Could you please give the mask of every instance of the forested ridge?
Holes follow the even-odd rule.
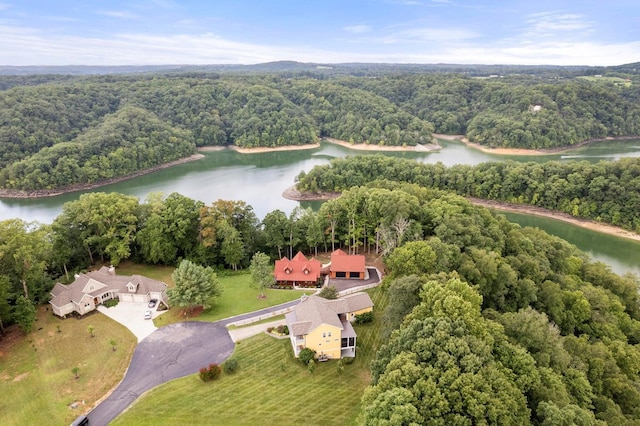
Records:
[[[358,143],[403,146],[431,143],[433,133],[464,134],[474,142],[494,147],[545,148],[573,145],[589,139],[640,134],[640,88],[631,74],[624,85],[571,78],[563,79],[560,72],[530,76],[513,74],[502,78],[480,79],[457,73],[396,73],[392,71],[365,76],[301,73],[257,73],[243,74],[200,72],[103,75],[80,77],[46,75],[28,76],[0,76],[0,115],[0,187],[20,190],[57,189],[77,183],[90,183],[107,177],[127,176],[143,167],[165,163],[190,154],[199,146],[273,147],[314,143],[322,136]],[[127,121],[134,109],[138,109],[129,132],[123,132],[118,143],[103,143],[104,131],[118,121]],[[134,151],[135,160],[120,164],[120,160]],[[60,176],[44,177],[37,169],[57,174],[60,167]],[[100,164],[101,176],[95,174],[96,164]],[[142,135],[146,127],[152,130],[149,135]]]
[[[453,191],[464,196],[522,204],[528,204],[567,213],[574,216],[616,225],[640,233],[640,158],[627,158],[612,162],[602,161],[595,164],[584,161],[561,162],[525,163],[511,161],[483,163],[475,166],[457,165],[447,167],[440,163],[430,164],[379,155],[334,158],[329,165],[317,165],[308,172],[301,172],[297,179],[297,188],[301,191],[315,192],[319,191],[340,192],[352,187],[366,185],[379,179],[385,179],[418,184],[424,186]]]
[[[637,275],[618,276],[565,241],[534,228],[523,228],[459,196],[414,184],[379,180],[374,187],[352,187],[338,198],[324,203],[318,212],[297,208],[289,215],[276,209],[260,221],[245,202],[219,200],[208,205],[177,194],[152,194],[142,202],[135,197],[114,193],[90,193],[64,205],[63,212],[48,226],[13,219],[0,222],[0,333],[13,321],[28,330],[36,313],[23,307],[46,302],[54,280],[71,280],[74,273],[90,266],[93,262],[117,264],[126,259],[147,263],[175,264],[182,258],[220,270],[247,268],[254,253],[261,251],[276,259],[300,250],[310,255],[340,247],[349,252],[376,253],[384,259],[388,274],[383,286],[390,300],[383,316],[385,340],[372,366],[372,383],[364,395],[360,421],[364,424],[460,424],[475,423],[500,424],[596,424],[600,420],[619,425],[640,420],[640,311]]]

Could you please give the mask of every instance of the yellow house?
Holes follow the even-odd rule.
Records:
[[[334,300],[330,300],[315,296],[302,296],[300,303],[289,313],[285,315],[295,356],[297,357],[302,349],[307,348],[316,351],[316,355],[330,358],[355,357],[356,341],[357,335],[351,324],[357,314],[373,311],[373,303],[367,293],[356,293]]]

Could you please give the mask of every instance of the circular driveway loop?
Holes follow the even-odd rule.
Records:
[[[220,364],[232,354],[234,345],[224,324],[220,322],[213,323],[193,321],[172,324],[158,329],[139,343],[134,353],[125,377],[109,397],[100,403],[88,416],[92,425],[106,425],[116,417],[146,391],[170,380],[195,373],[204,366],[203,361]]]

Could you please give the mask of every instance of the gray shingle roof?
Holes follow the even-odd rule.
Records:
[[[79,303],[84,295],[98,296],[108,291],[127,292],[126,285],[130,282],[137,284],[136,294],[146,294],[150,292],[160,292],[166,288],[166,284],[162,282],[139,275],[128,276],[122,275],[117,275],[110,273],[109,268],[103,266],[98,270],[79,275],[74,282],[68,285],[57,283],[51,291],[52,298],[51,303],[56,306],[60,307],[72,302]],[[92,279],[104,286],[87,293],[84,292],[85,286]]]
[[[355,293],[335,300],[328,300],[315,295],[309,296],[304,296],[299,304],[294,307],[293,311],[285,316],[290,330],[293,335],[303,335],[307,334],[322,324],[328,324],[343,330],[343,325],[338,315],[343,313],[352,312],[369,307],[373,307],[373,303],[367,293]]]

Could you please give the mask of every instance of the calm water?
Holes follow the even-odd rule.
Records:
[[[320,147],[312,150],[274,152],[255,154],[242,154],[228,150],[205,153],[204,159],[163,170],[123,182],[102,187],[94,191],[117,192],[138,196],[142,201],[149,193],[156,192],[170,193],[177,192],[189,197],[209,204],[217,199],[242,200],[251,205],[260,219],[270,211],[277,209],[289,212],[299,203],[282,198],[281,193],[294,183],[295,178],[301,170],[309,171],[314,165],[328,163],[331,158],[362,154],[373,154],[372,152],[356,151],[323,142]],[[591,145],[566,153],[542,156],[500,156],[483,153],[469,148],[460,142],[440,141],[443,149],[437,152],[410,152],[384,153],[391,156],[414,159],[429,163],[441,162],[446,165],[461,164],[477,164],[482,162],[511,160],[540,162],[553,160],[570,161],[578,159],[591,161],[614,160],[623,157],[640,157],[640,141],[631,141],[612,141]],[[533,225],[566,239],[585,251],[592,253],[594,257],[611,265],[618,272],[640,272],[640,259],[621,260],[620,251],[626,255],[640,253],[640,243],[623,250],[614,250],[625,240],[605,236],[578,228],[571,232],[566,231],[570,226],[546,219],[535,218],[536,223],[525,223],[528,216],[519,217],[514,216],[509,218],[524,225]],[[44,199],[0,199],[0,220],[17,217],[29,221],[49,223],[61,212],[63,203],[77,199],[83,191]],[[602,246],[611,246],[611,251],[601,252]],[[303,202],[303,206],[319,204]]]

